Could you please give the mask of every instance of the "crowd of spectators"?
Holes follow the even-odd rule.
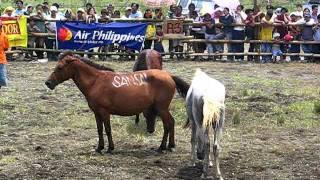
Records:
[[[29,16],[28,21],[28,33],[56,33],[56,26],[55,22],[49,20],[82,21],[88,23],[108,23],[112,18],[131,19],[143,18],[148,19],[191,19],[195,22],[199,22],[197,26],[190,26],[184,29],[186,34],[192,36],[196,39],[217,40],[262,40],[266,43],[249,43],[248,52],[255,52],[272,53],[272,55],[264,55],[260,57],[249,55],[247,61],[259,61],[264,63],[290,60],[293,61],[300,61],[303,59],[299,56],[291,56],[287,58],[282,54],[287,53],[313,53],[320,54],[320,50],[319,45],[305,44],[276,43],[279,42],[286,42],[294,40],[313,41],[320,41],[320,30],[319,28],[320,18],[317,5],[313,5],[311,9],[303,8],[301,4],[297,4],[294,12],[289,13],[285,7],[273,7],[269,5],[264,9],[257,7],[250,9],[240,5],[233,12],[228,8],[223,8],[215,5],[213,12],[208,12],[204,9],[197,11],[193,3],[189,4],[189,12],[186,14],[182,14],[182,6],[171,5],[167,14],[164,14],[161,8],[148,8],[141,12],[138,3],[132,3],[130,7],[126,7],[123,11],[117,10],[111,3],[97,12],[95,7],[91,3],[87,3],[84,8],[79,8],[75,11],[68,8],[61,10],[58,3],[54,3],[50,4],[47,2],[34,6],[28,4],[25,8],[22,0],[17,0],[15,8],[8,6],[0,16],[7,17],[18,16],[22,15]],[[206,52],[210,54],[227,52],[230,53],[243,53],[245,49],[244,43],[227,43],[225,48],[223,43],[191,43],[193,51],[197,53],[202,53]],[[162,28],[162,23],[154,23],[148,25],[146,33],[147,38],[144,43],[144,48],[147,49],[153,48],[160,52],[166,52],[162,42],[163,35]],[[29,37],[28,47],[55,49],[55,37],[33,37]],[[179,40],[169,40],[168,52],[184,52],[184,44]],[[243,61],[245,56],[241,55],[232,56],[228,53],[227,60],[232,61]],[[48,51],[47,56],[49,60],[56,60],[56,54]],[[44,51],[35,51],[38,60],[44,58]],[[114,45],[111,47],[102,47],[98,49],[111,51],[115,50]],[[133,52],[121,46],[116,49],[122,51]],[[177,58],[181,59],[184,53],[177,53]],[[214,56],[209,56],[207,60],[215,60]],[[303,60],[316,60],[304,56]],[[194,60],[201,60],[203,57],[196,56]],[[33,58],[33,53],[29,53],[27,57]]]

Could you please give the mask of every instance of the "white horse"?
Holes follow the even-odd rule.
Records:
[[[222,130],[224,122],[225,116],[225,88],[223,84],[216,80],[210,77],[199,69],[197,70],[187,94],[186,100],[187,108],[188,120],[187,125],[190,123],[192,129],[191,144],[192,147],[191,152],[192,163],[195,167],[196,159],[197,155],[199,160],[204,158],[203,171],[202,178],[208,178],[208,169],[209,165],[212,166],[212,150],[215,159],[216,171],[216,176],[221,180],[223,179],[221,175],[219,164],[219,149],[220,151],[219,141],[222,135]],[[210,138],[213,134],[213,148],[210,152]],[[196,150],[196,145],[197,147],[197,153]]]

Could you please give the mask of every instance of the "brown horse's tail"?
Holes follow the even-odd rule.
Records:
[[[181,96],[185,99],[187,95],[188,89],[189,91],[190,84],[187,83],[187,82],[180,78],[176,76],[171,76],[173,80],[174,80],[176,84],[176,88],[180,96]]]

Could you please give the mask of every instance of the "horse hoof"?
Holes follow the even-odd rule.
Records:
[[[108,151],[107,149],[106,153],[111,154],[112,154],[112,150],[114,149],[108,148]]]
[[[168,151],[171,152],[176,152],[176,149],[174,148],[168,148]]]
[[[158,153],[163,153],[164,149],[165,151],[166,149],[167,148],[163,147],[160,146],[157,150]]]
[[[100,149],[95,149],[95,152],[101,154],[102,154],[102,150]]]
[[[213,179],[213,176],[209,176],[202,174],[201,177],[202,180],[209,180]]]

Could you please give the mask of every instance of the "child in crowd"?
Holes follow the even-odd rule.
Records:
[[[164,53],[164,48],[162,44],[163,34],[162,27],[161,25],[157,25],[156,28],[156,34],[157,40],[154,41],[154,50],[158,51],[160,53]]]
[[[280,33],[277,33],[277,32],[273,34],[273,40],[274,42],[272,46],[272,55],[273,63],[279,62],[277,59],[277,56],[280,56],[280,62],[282,62],[284,61],[283,56],[283,52],[281,51],[279,41],[280,43]]]

